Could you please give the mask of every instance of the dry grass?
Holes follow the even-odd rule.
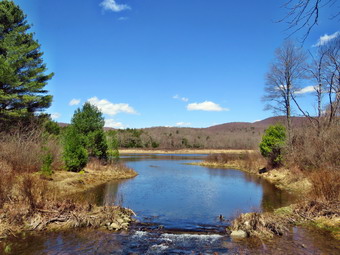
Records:
[[[135,177],[137,174],[133,169],[129,168],[122,164],[112,164],[102,165],[99,161],[95,160],[91,160],[86,167],[85,170],[78,173],[72,172],[60,171],[56,171],[53,176],[53,179],[48,183],[59,190],[61,194],[69,195],[73,193],[78,193],[105,183],[111,180],[118,179],[126,179]]]
[[[193,163],[195,164],[203,166],[211,167],[234,168],[253,173],[258,173],[259,169],[264,167],[267,161],[261,156],[259,152],[255,151],[241,151],[243,152],[236,153],[232,152],[226,153],[211,154],[205,158],[204,162],[197,163]]]
[[[271,213],[245,213],[236,218],[232,223],[231,230],[233,231],[242,230],[246,232],[248,236],[254,236],[262,238],[271,238],[275,235],[282,235],[288,231],[287,226],[288,222],[286,218],[275,215]]]
[[[133,170],[119,165],[114,166],[108,165],[103,168],[95,165],[97,163],[91,163],[95,170],[89,170],[84,173],[77,173],[62,171],[58,171],[54,174],[52,179],[41,178],[40,174],[28,173],[12,174],[0,179],[0,238],[4,238],[8,236],[24,230],[64,229],[78,227],[103,227],[114,230],[128,227],[128,224],[131,220],[132,211],[118,206],[100,207],[91,205],[83,201],[74,201],[67,199],[72,193],[83,191],[117,178],[127,178],[137,175]]]
[[[184,149],[166,150],[154,149],[156,150],[148,149],[121,149],[119,150],[120,154],[203,154],[224,153],[234,153],[238,154],[239,153],[251,152],[254,150],[244,150],[216,149]]]
[[[133,170],[122,165],[116,164],[101,165],[99,161],[91,161],[84,172],[78,173],[60,171],[63,165],[61,157],[62,150],[58,140],[51,137],[47,137],[38,129],[18,129],[0,136],[0,239],[25,230],[40,230],[52,227],[62,228],[77,227],[101,227],[105,225],[107,228],[114,229],[126,228],[133,212],[118,206],[104,207],[93,206],[82,202],[75,202],[66,198],[70,194],[79,192],[107,182],[113,179],[130,178],[137,174]],[[53,158],[51,167],[55,172],[52,177],[47,178],[40,174],[43,158],[48,152]]]

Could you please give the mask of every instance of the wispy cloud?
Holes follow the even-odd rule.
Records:
[[[78,105],[79,104],[81,100],[79,99],[72,99],[69,103],[70,106]]]
[[[56,112],[57,113],[53,113],[52,112],[51,117],[53,120],[57,119],[61,117],[61,114]]]
[[[229,109],[225,108],[223,108],[219,105],[213,102],[209,101],[205,101],[201,103],[192,103],[187,105],[187,110],[192,111],[198,110],[203,111],[229,111]]]
[[[102,6],[104,10],[109,10],[115,12],[120,12],[122,11],[131,9],[131,7],[125,4],[119,4],[115,1],[117,0],[103,0],[100,4],[100,6]]]
[[[126,21],[130,18],[126,17],[122,17],[124,16],[120,17],[119,16],[118,21]]]
[[[177,121],[176,126],[189,126],[192,124],[188,122],[178,122]]]
[[[295,94],[301,94],[310,93],[315,91],[315,87],[313,86],[308,86],[306,87],[301,89],[295,92]]]
[[[117,122],[113,119],[105,119],[105,127],[117,128],[119,129],[124,128],[124,126],[121,122]]]
[[[330,35],[326,34],[320,37],[318,41],[315,45],[312,46],[315,47],[321,46],[326,44],[330,41],[336,38],[340,35],[340,31],[338,31]]]
[[[185,97],[181,97],[178,95],[176,95],[172,97],[173,99],[180,100],[184,102],[188,102],[189,100],[189,99]]]
[[[120,103],[116,104],[112,103],[109,101],[105,99],[101,99],[101,100],[96,97],[91,97],[93,98],[88,99],[88,102],[96,106],[105,114],[112,116],[122,112],[123,113],[133,114],[137,114],[133,107],[132,107],[128,104],[124,103]]]

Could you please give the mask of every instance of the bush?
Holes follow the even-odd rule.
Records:
[[[269,126],[262,138],[262,140],[259,146],[261,154],[266,158],[267,158],[269,167],[277,167],[282,165],[283,156],[282,155],[283,148],[285,144],[286,136],[286,131],[285,127],[280,124],[276,124],[276,125]]]
[[[68,171],[70,171],[77,172],[81,170],[86,166],[88,159],[88,155],[87,151],[84,147],[84,137],[80,134],[79,134],[75,128],[71,124],[67,129],[64,136],[64,152],[63,157],[65,162],[65,166]]]
[[[320,169],[340,171],[340,159],[339,155],[340,151],[340,126],[335,124],[329,127],[325,125],[319,131],[312,127],[305,126],[295,130],[292,139],[291,148],[287,157],[287,162],[290,167],[296,167],[304,171],[309,171],[311,172],[320,170]]]

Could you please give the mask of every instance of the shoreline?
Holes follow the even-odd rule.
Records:
[[[235,218],[232,224],[228,230],[234,238],[243,238],[249,236],[259,237],[261,239],[271,238],[275,235],[283,235],[288,226],[305,226],[329,232],[333,239],[340,240],[340,218],[337,212],[338,204],[329,204],[315,200],[302,201],[287,206],[275,209],[274,212],[268,212],[258,213],[254,212],[244,213]],[[280,190],[284,190],[299,197],[307,196],[312,187],[312,185],[306,177],[298,174],[296,175],[289,170],[284,168],[276,169],[260,174],[258,171],[261,167],[254,169],[245,168],[243,160],[240,160],[225,164],[209,162],[187,163],[192,165],[196,165],[214,168],[232,168],[252,174],[264,179],[274,185]],[[315,208],[321,207],[321,211],[326,207],[331,205],[330,211],[334,210],[333,216],[323,215],[323,212],[319,212]]]
[[[311,187],[311,183],[305,178],[298,177],[292,174],[288,169],[282,168],[277,169],[273,169],[267,172],[261,174],[257,171],[263,167],[262,165],[258,165],[257,169],[250,169],[245,167],[241,160],[239,161],[235,161],[231,163],[225,163],[227,164],[220,163],[206,162],[204,161],[200,162],[188,163],[188,164],[214,168],[230,168],[238,170],[255,175],[260,178],[264,179],[275,186],[277,188],[281,190],[287,191],[287,192],[301,195],[310,191]]]
[[[247,150],[239,149],[241,150],[229,149],[175,149],[171,150],[163,149],[119,149],[119,153],[122,154],[207,154],[224,153],[228,153],[239,154],[248,152],[252,153],[256,150]]]
[[[128,229],[129,225],[133,220],[134,212],[130,209],[116,205],[108,206],[97,206],[84,201],[79,201],[72,198],[75,194],[85,192],[113,180],[128,179],[138,176],[134,170],[123,165],[107,166],[103,166],[98,169],[98,165],[93,165],[89,164],[83,171],[77,173],[64,171],[57,171],[49,178],[43,177],[39,174],[35,173],[17,177],[18,184],[26,178],[31,181],[33,186],[40,188],[34,198],[36,205],[29,204],[27,200],[21,201],[14,201],[8,202],[0,213],[0,239],[5,245],[8,237],[24,235],[28,232],[32,232],[68,230],[79,228],[99,228],[111,231],[117,231],[123,229]]]

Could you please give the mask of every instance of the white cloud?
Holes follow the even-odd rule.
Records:
[[[69,103],[70,106],[78,105],[79,104],[81,100],[79,99],[72,99]]]
[[[124,128],[124,126],[121,122],[117,122],[113,120],[115,119],[105,119],[105,127],[118,128],[118,129],[123,128]]]
[[[88,102],[96,106],[105,114],[112,116],[122,112],[124,113],[133,114],[137,114],[137,113],[129,104],[123,103],[114,104],[109,101],[105,99],[101,99],[101,100],[96,97],[91,97],[93,98],[88,99]]]
[[[171,98],[175,99],[180,100],[184,102],[188,102],[189,100],[189,99],[185,97],[181,97],[178,95],[176,95]]]
[[[131,7],[125,4],[119,4],[115,1],[117,0],[103,0],[100,5],[101,6],[102,6],[104,10],[109,10],[115,12],[120,12],[122,11],[131,9]]]
[[[330,41],[336,38],[340,35],[340,31],[338,31],[330,35],[326,34],[325,35],[320,37],[318,41],[315,45],[312,46],[315,47],[321,46],[326,44]]]
[[[201,103],[192,103],[187,105],[187,110],[192,111],[196,110],[207,111],[229,111],[229,109],[225,108],[223,108],[219,105],[213,102],[209,101],[205,101]]]
[[[189,126],[192,124],[188,122],[179,122],[175,124],[177,125],[175,126]]]
[[[56,112],[57,113],[53,113],[52,112],[51,117],[53,120],[57,119],[61,117],[61,114]]]
[[[301,89],[295,92],[295,94],[301,94],[310,93],[315,91],[315,87],[313,86],[308,86],[306,87]]]

